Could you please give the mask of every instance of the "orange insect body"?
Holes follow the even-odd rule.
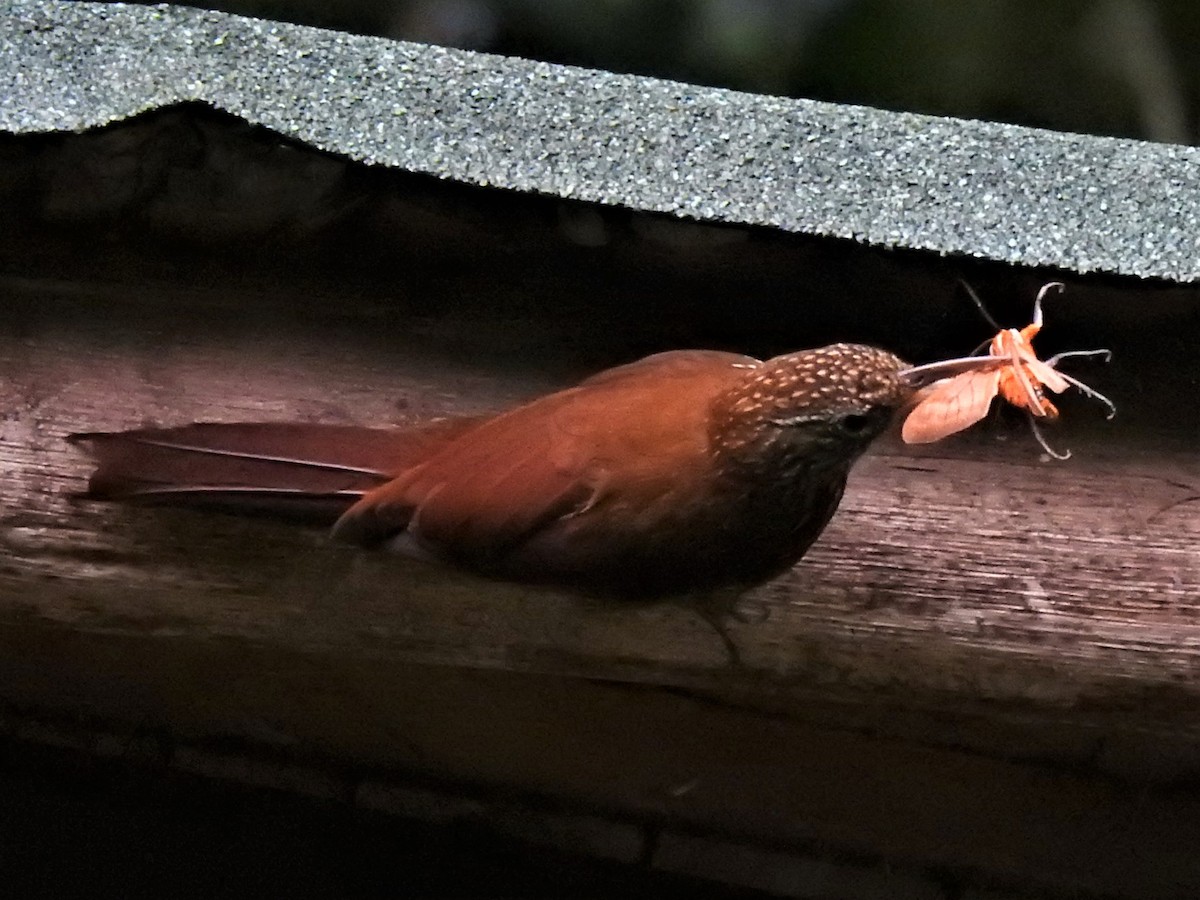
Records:
[[[1046,390],[1059,394],[1072,384],[1089,396],[1099,400],[1110,408],[1110,419],[1116,410],[1107,398],[1073,378],[1056,370],[1055,364],[1064,357],[1108,355],[1108,350],[1076,351],[1059,355],[1047,361],[1039,360],[1031,343],[1042,327],[1041,299],[1052,286],[1061,289],[1061,284],[1049,283],[1038,294],[1032,323],[1019,330],[1010,328],[1001,330],[990,340],[988,355],[945,361],[909,370],[910,376],[919,376],[956,372],[926,388],[905,420],[902,429],[902,439],[908,443],[931,443],[966,428],[983,418],[997,395],[1016,407],[1027,410],[1033,418],[1057,419],[1059,410],[1046,396]],[[1045,450],[1053,456],[1066,458],[1049,448],[1035,426],[1035,435]]]
[[[997,392],[1006,401],[1015,406],[1029,410],[1033,415],[1050,419],[1057,419],[1058,409],[1045,395],[1044,386],[1057,393],[1066,388],[1067,383],[1062,376],[1037,358],[1031,344],[1032,339],[1040,330],[1040,324],[1035,322],[1020,330],[1006,329],[998,333],[992,340],[990,346],[990,356],[1009,360],[1010,364],[997,369],[995,373],[998,377]]]

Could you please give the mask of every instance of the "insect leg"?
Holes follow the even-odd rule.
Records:
[[[1034,384],[1028,376],[1024,366],[1021,353],[1015,345],[1010,355],[1010,368],[1025,394],[1028,400],[1028,408],[1033,415],[1042,416],[1048,415],[1043,405],[1044,395]]]
[[[1111,362],[1112,354],[1110,350],[1104,349],[1096,349],[1098,350],[1076,351],[1069,351],[1058,354],[1046,360],[1045,363],[1053,368],[1057,368],[1057,364],[1064,359],[1087,357],[1098,357],[1103,356],[1106,363]]]
[[[1088,386],[1082,382],[1062,372],[1058,372],[1059,376],[1081,391],[1086,396],[1100,402],[1108,408],[1107,419],[1112,419],[1116,414],[1115,404],[1108,398],[1104,395]]]
[[[1029,414],[1029,421],[1031,429],[1038,443],[1045,452],[1052,457],[1058,460],[1065,460],[1071,458],[1071,453],[1069,450],[1065,452],[1061,453],[1055,450],[1048,444],[1034,415],[1031,410]]]
[[[1052,289],[1056,288],[1060,294],[1065,290],[1063,283],[1059,282],[1048,282],[1042,286],[1037,295],[1035,301],[1033,321],[1033,325],[1040,331],[1043,320],[1042,308],[1041,304],[1046,294]]]

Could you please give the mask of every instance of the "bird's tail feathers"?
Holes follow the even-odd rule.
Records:
[[[70,434],[68,441],[84,447],[97,463],[82,498],[191,505],[247,513],[282,514],[307,520],[331,522],[365,493],[420,462],[475,423],[472,419],[456,419],[412,429],[379,429],[353,426],[288,423],[199,423],[178,427]]]

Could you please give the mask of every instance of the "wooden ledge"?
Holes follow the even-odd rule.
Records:
[[[1110,424],[1088,402],[1067,398],[1055,441],[1075,452],[1068,463],[1043,463],[1019,422],[987,422],[970,436],[920,451],[884,441],[856,470],[837,518],[799,567],[746,599],[755,620],[731,628],[748,666],[731,670],[711,629],[691,611],[670,607],[618,608],[487,582],[330,543],[320,531],[201,513],[76,502],[89,462],[62,439],[70,432],[205,420],[267,419],[388,424],[497,409],[614,363],[670,346],[727,346],[762,354],[840,339],[869,340],[922,360],[969,347],[982,329],[954,289],[960,270],[942,261],[754,233],[698,231],[669,222],[673,243],[658,240],[659,221],[502,195],[349,171],[333,181],[362,191],[333,205],[371,214],[293,239],[205,229],[207,248],[178,250],[188,208],[160,211],[170,227],[155,232],[152,203],[112,238],[97,224],[69,228],[12,208],[0,234],[13,262],[0,279],[0,701],[22,721],[68,720],[120,734],[152,726],[184,744],[220,744],[329,771],[370,770],[529,793],[578,810],[776,850],[816,846],[918,870],[976,873],[1022,889],[1147,897],[1200,895],[1197,780],[1200,773],[1200,465],[1193,351],[1200,334],[1196,289],[1076,281],[1048,317],[1045,350],[1111,345],[1115,362],[1086,374],[1121,410]],[[968,274],[1004,322],[1020,321],[1043,275],[981,267]],[[613,243],[585,248],[561,224],[576,214],[598,217]],[[367,243],[362,267],[336,260]]]

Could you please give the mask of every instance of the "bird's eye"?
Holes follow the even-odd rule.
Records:
[[[840,419],[838,424],[841,430],[847,434],[854,436],[860,435],[868,430],[871,424],[871,420],[868,416],[861,414],[847,414]]]

